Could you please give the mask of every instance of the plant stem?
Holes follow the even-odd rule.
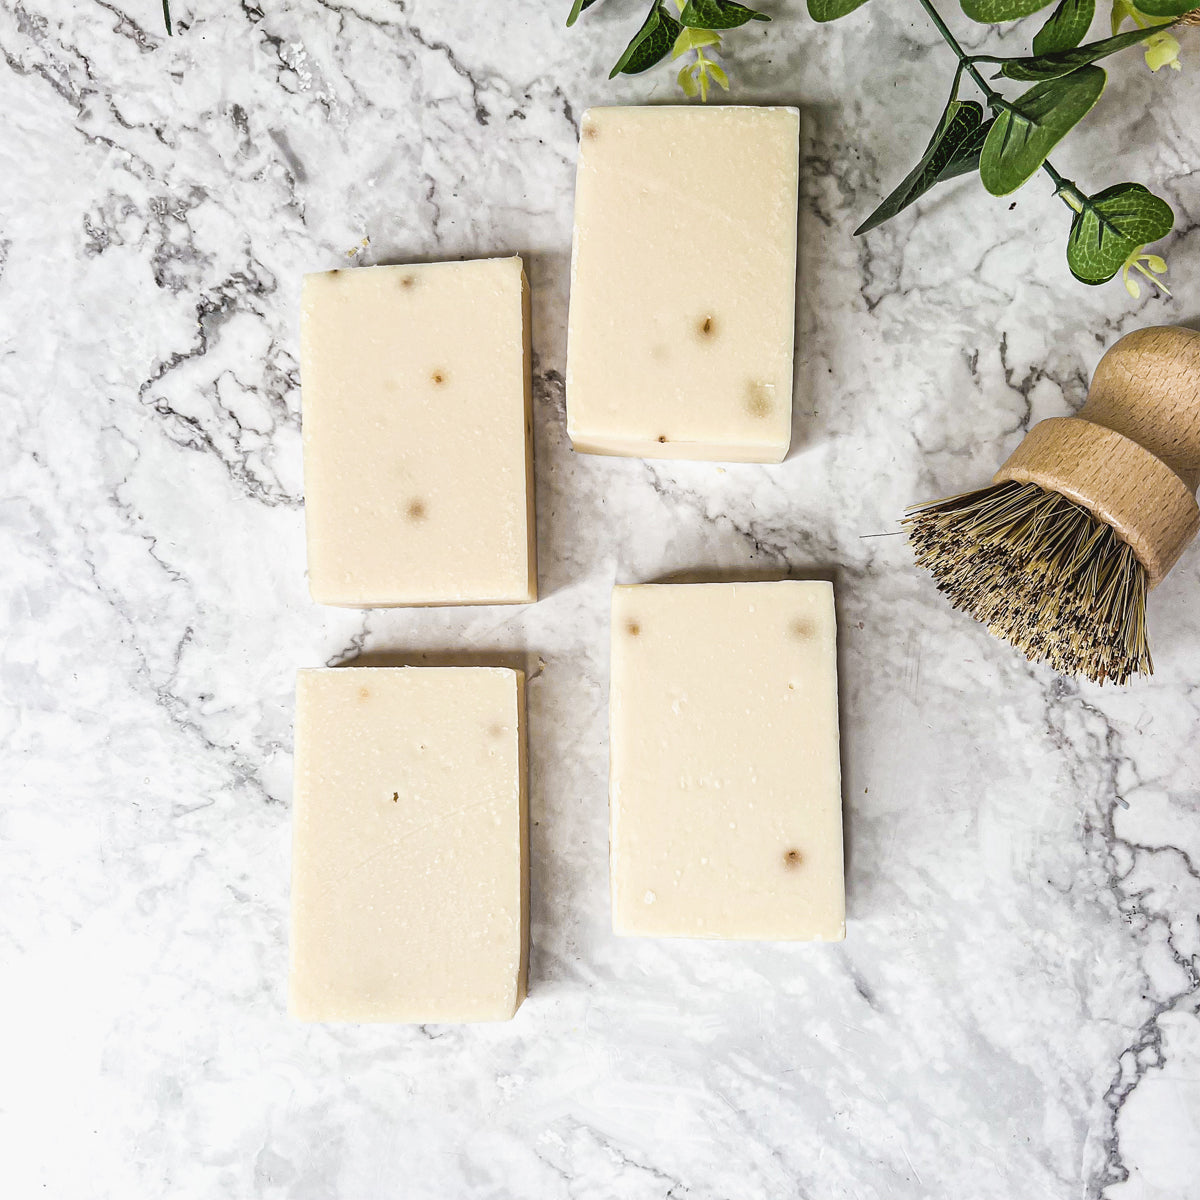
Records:
[[[700,88],[702,103],[707,103],[707,98],[709,82],[707,72],[708,61],[701,47],[696,47],[695,51],[697,59],[698,73],[698,83]]]
[[[1077,213],[1082,212],[1089,199],[1081,192],[1073,182],[1065,179],[1047,160],[1041,165],[1055,184],[1055,194]]]
[[[988,84],[947,26],[930,0],[918,0],[942,37],[958,58],[961,70],[965,70],[983,93],[991,108],[1004,107],[1003,98]]]
[[[173,32],[171,15],[170,11],[169,0],[162,0],[162,4],[163,14],[167,35],[172,36]]]

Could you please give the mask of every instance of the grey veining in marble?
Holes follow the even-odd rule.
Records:
[[[609,0],[566,31],[567,0],[485,4],[451,0],[175,0],[178,36],[165,39],[157,0],[10,0],[0,7],[0,564],[0,1192],[14,1200],[99,1198],[809,1200],[1185,1200],[1200,1192],[1200,551],[1191,550],[1151,601],[1158,674],[1122,692],[1054,678],[946,607],[895,534],[905,504],[982,483],[1032,421],[1077,407],[1100,350],[1126,329],[1199,314],[1200,31],[1184,34],[1184,71],[1150,74],[1136,50],[1113,61],[1108,94],[1055,159],[1089,187],[1140,178],[1171,199],[1179,220],[1167,247],[1174,301],[1074,284],[1061,258],[1068,213],[1040,180],[1000,202],[967,179],[948,186],[863,241],[850,232],[923,147],[950,75],[949,56],[913,2],[875,0],[842,23],[815,27],[797,0],[763,1],[776,20],[732,35],[736,99],[799,103],[804,124],[796,437],[781,468],[576,457],[565,442],[562,389],[573,171],[580,113],[590,103],[673,99],[670,71],[605,81],[642,4]],[[445,661],[525,661],[531,669],[533,989],[515,1022],[498,1027],[301,1028],[284,1016],[293,670],[325,662]],[[621,941],[609,934],[606,867],[606,613],[610,585],[701,572],[728,577],[833,571],[839,598],[849,897],[849,938],[837,947]],[[302,272],[330,266],[519,251],[534,284],[537,479],[543,602],[525,609],[351,612],[317,609],[305,596],[295,309]],[[1029,26],[1002,34],[1005,46],[1027,46]],[[954,18],[974,47],[991,35]]]

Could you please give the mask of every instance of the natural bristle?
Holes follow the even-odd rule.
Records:
[[[1061,673],[1084,675],[1097,682],[1126,682],[1133,674],[1153,672],[1145,621],[1147,574],[1131,547],[1077,503],[1032,483],[1008,482],[915,508],[904,520],[919,563],[929,569],[953,605],[986,624],[991,632],[1009,641],[1034,661],[1044,661]]]

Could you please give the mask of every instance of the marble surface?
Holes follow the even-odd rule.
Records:
[[[6,1197],[536,1198],[1177,1200],[1200,1194],[1200,554],[1193,548],[1151,601],[1158,674],[1123,691],[1054,678],[945,607],[895,532],[905,504],[983,482],[1032,421],[1077,407],[1100,350],[1125,329],[1199,314],[1200,31],[1185,36],[1184,71],[1152,76],[1136,51],[1114,61],[1107,96],[1057,159],[1094,188],[1129,177],[1155,185],[1176,205],[1168,301],[1076,285],[1061,261],[1067,213],[1040,180],[1003,202],[960,180],[863,241],[850,232],[922,148],[948,79],[949,58],[914,3],[872,3],[836,26],[814,27],[797,2],[763,1],[777,20],[732,37],[736,99],[800,103],[804,122],[797,418],[793,454],[781,468],[576,457],[565,442],[562,388],[573,172],[580,113],[589,103],[672,99],[670,72],[605,81],[641,4],[609,0],[568,32],[565,0],[493,4],[430,0],[175,0],[178,36],[162,37],[158,0],[9,0],[0,7],[0,396],[0,589],[4,626],[0,672],[0,1189]],[[532,976],[530,997],[512,1024],[490,1027],[298,1027],[284,1016],[292,691],[296,666],[358,662],[526,661],[532,674]],[[611,584],[679,576],[758,577],[832,572],[839,601],[850,929],[843,946],[738,945],[614,939],[606,879],[606,608]],[[317,609],[305,596],[295,310],[301,273],[330,266],[513,251],[525,254],[534,288],[537,496],[544,600],[529,609],[348,612]],[[951,16],[974,46],[987,35]]]

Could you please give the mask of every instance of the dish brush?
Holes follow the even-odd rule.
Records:
[[[919,564],[929,569],[950,601],[1036,661],[1046,661],[1055,671],[1122,683],[1153,670],[1146,621],[1146,594],[1163,579],[1200,528],[1196,491],[1200,478],[1200,332],[1176,325],[1135,330],[1114,344],[1098,363],[1085,404],[1074,417],[1042,420],[1029,433],[985,488],[914,507],[904,519]]]

